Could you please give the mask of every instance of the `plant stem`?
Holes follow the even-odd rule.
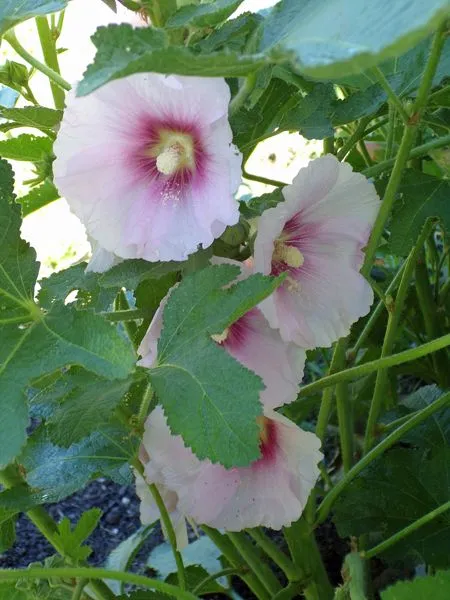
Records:
[[[437,351],[450,345],[450,333],[446,335],[411,349],[389,356],[371,361],[336,373],[325,377],[302,387],[299,392],[298,398],[314,394],[321,390],[338,383],[341,381],[350,381],[374,372],[378,370],[395,366],[412,361]]]
[[[287,182],[283,182],[266,178],[265,177],[249,173],[244,168],[242,174],[243,178],[259,182],[264,184],[269,185],[276,187],[283,187],[289,184],[285,183]]]
[[[0,570],[0,581],[17,581],[20,579],[37,579],[65,578],[72,579],[82,578],[95,579],[111,579],[117,581],[121,581],[153,590],[160,591],[173,597],[182,600],[199,600],[195,595],[176,586],[165,583],[159,580],[127,572],[113,571],[101,568],[79,567],[43,568],[33,568],[8,570]]]
[[[364,135],[366,127],[373,117],[371,116],[369,117],[365,117],[360,120],[355,130],[346,141],[340,150],[338,151],[337,156],[338,160],[343,160],[347,154],[353,147]]]
[[[81,600],[83,593],[83,591],[88,583],[88,579],[84,578],[82,578],[78,580],[76,587],[75,587],[73,592],[72,599],[70,600]]]
[[[424,156],[431,150],[445,146],[450,145],[450,134],[437,138],[426,143],[415,147],[415,148],[410,151],[408,158],[412,158]],[[367,177],[374,177],[380,174],[380,173],[389,169],[395,164],[395,158],[391,158],[391,159],[377,163],[361,172]]]
[[[368,242],[364,264],[361,271],[366,277],[369,275],[373,260],[387,220],[390,214],[404,170],[416,137],[418,125],[426,105],[429,93],[446,37],[445,35],[446,23],[443,23],[435,35],[432,44],[429,56],[412,111],[412,116],[405,127],[400,145],[389,181],[386,188],[383,200]]]
[[[362,558],[370,559],[384,551],[402,539],[447,511],[450,510],[450,500],[444,504],[426,514],[405,528],[397,532],[385,541],[362,553]]]
[[[55,45],[55,41],[52,35],[46,16],[39,16],[35,19],[45,63],[55,72],[60,74],[58,58]],[[64,108],[65,100],[65,91],[58,85],[57,85],[50,80],[50,84],[55,106],[56,108],[61,110]]]
[[[417,261],[415,267],[415,280],[417,297],[424,321],[425,329],[428,339],[432,339],[441,335],[441,329],[438,317],[437,307],[435,303],[432,290],[430,284],[424,253],[422,252]],[[444,349],[433,355],[433,364],[440,387],[445,389],[449,385],[448,364],[448,358],[446,350]]]
[[[395,108],[405,124],[408,124],[409,117],[399,97],[395,93],[384,74],[379,67],[373,67],[372,71],[375,75],[378,81],[383,88],[386,93],[391,104]]]
[[[72,560],[70,554],[67,554],[65,547],[61,546],[59,541],[57,525],[43,508],[40,506],[31,509],[26,512],[27,516],[58,553],[68,561]],[[0,483],[7,488],[11,488],[24,485],[24,480],[14,465],[10,465],[3,470],[0,470]],[[101,600],[111,600],[114,596],[108,586],[102,581],[94,581],[89,583]]]
[[[349,358],[355,358],[357,354],[364,344],[386,305],[383,301],[380,300],[369,318],[354,346],[349,350],[347,354]],[[395,276],[392,280],[385,293],[385,297],[389,297],[395,290],[403,274],[406,264],[406,260],[397,272]]]
[[[247,564],[253,571],[272,598],[277,592],[281,590],[281,585],[271,570],[260,557],[249,540],[245,535],[245,533],[227,532],[227,536],[232,542]]]
[[[149,383],[143,395],[143,397],[140,406],[138,415],[138,419],[137,430],[143,432],[145,423],[149,412],[149,408],[153,397],[153,389]]]
[[[241,556],[228,538],[216,530],[203,525],[202,528],[205,533],[213,542],[221,552],[226,559],[232,566],[240,571],[239,576],[247,585],[259,600],[271,600],[271,598],[266,590],[259,580],[253,572],[244,574],[242,570],[244,563]]]
[[[46,65],[37,60],[37,59],[22,47],[17,38],[14,32],[10,29],[3,37],[15,51],[20,56],[36,69],[44,74],[53,82],[65,90],[70,91],[71,87],[69,83],[61,77],[61,75]]]
[[[233,115],[242,108],[246,100],[253,90],[256,84],[256,72],[254,73],[250,73],[245,79],[244,83],[240,87],[237,93],[230,103],[229,112],[230,116]]]
[[[335,154],[334,137],[335,136],[331,136],[326,138],[323,140],[323,154]]]
[[[391,159],[392,154],[395,135],[396,123],[396,112],[394,107],[389,103],[389,112],[388,131],[386,143],[385,154],[385,160]]]
[[[284,531],[294,562],[305,581],[305,586],[303,592],[305,600],[331,600],[333,597],[333,590],[331,585],[319,551],[317,545],[312,527],[306,521],[302,516],[298,521]]]
[[[174,530],[172,521],[159,491],[155,484],[151,484],[149,487],[151,493],[157,505],[164,528],[168,539],[171,546],[175,561],[177,566],[178,580],[179,585],[182,590],[186,590],[186,580],[183,560],[181,554],[177,548],[177,544],[176,535]]]
[[[381,354],[381,358],[388,357],[392,352],[409,286],[409,283],[412,276],[418,255],[421,250],[424,243],[431,231],[434,225],[434,220],[428,218],[416,243],[411,250],[406,263],[395,300],[390,305],[388,315],[388,322],[383,342]],[[364,453],[368,452],[373,444],[376,426],[383,404],[386,394],[386,390],[388,379],[388,373],[387,369],[380,369],[377,374],[374,391],[370,407],[366,429],[364,443]]]
[[[194,588],[193,593],[198,595],[205,586],[211,582],[216,580],[222,577],[232,575],[239,573],[239,570],[233,567],[225,568],[220,571],[210,575],[204,579]],[[246,571],[243,568],[242,571]]]
[[[288,580],[294,582],[299,580],[299,573],[295,566],[288,556],[282,551],[278,547],[260,528],[246,530],[247,532],[256,542],[261,548],[282,570],[285,574]]]
[[[316,525],[325,521],[335,501],[342,492],[355,478],[362,471],[374,460],[383,454],[383,452],[389,448],[400,439],[408,432],[436,412],[450,405],[450,391],[423,409],[413,414],[407,421],[381,441],[378,445],[371,449],[327,494],[319,507]]]

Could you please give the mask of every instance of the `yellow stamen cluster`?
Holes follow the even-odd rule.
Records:
[[[304,262],[304,257],[300,250],[281,241],[277,240],[275,243],[273,258],[274,261],[282,262],[293,268],[298,268],[302,266]]]

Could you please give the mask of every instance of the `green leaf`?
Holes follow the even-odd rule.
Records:
[[[15,588],[15,582],[8,583],[0,583],[0,600],[30,600],[30,598],[26,591]]]
[[[182,7],[172,16],[168,20],[165,25],[167,28],[186,27],[213,27],[224,21],[236,10],[243,0],[217,0],[210,3],[196,5],[192,4]]]
[[[28,500],[29,504],[38,504],[52,502],[57,502],[82,488],[93,478],[100,476],[108,477],[123,485],[129,485],[132,480],[129,462],[137,450],[138,440],[130,436],[129,431],[121,426],[110,425],[66,449],[53,445],[42,427],[31,436],[19,459],[27,474],[26,478],[33,491]],[[9,496],[12,501],[16,498],[9,493],[14,490],[8,490],[0,495],[0,505],[8,507],[6,500]],[[23,493],[17,497],[22,498]]]
[[[280,131],[285,130],[293,130],[297,131],[304,137],[308,139],[322,139],[329,136],[334,132],[331,120],[332,115],[336,101],[336,97],[332,85],[328,84],[318,84],[302,99],[300,99],[298,104],[284,115],[279,125]]]
[[[61,10],[65,8],[67,4],[67,0],[19,0],[2,0],[0,8],[0,35],[2,35],[6,30],[27,19],[37,16],[43,15]]]
[[[50,108],[38,106],[28,106],[21,108],[6,108],[0,107],[0,117],[13,121],[27,127],[33,127],[47,129],[53,129],[60,123],[63,113],[61,110],[55,110]]]
[[[243,216],[248,219],[255,218],[261,216],[264,211],[277,206],[280,202],[284,202],[284,198],[281,189],[279,188],[272,192],[264,194],[258,197],[251,198],[248,202],[240,201],[240,211]]]
[[[66,448],[79,441],[101,428],[111,420],[113,413],[130,386],[131,380],[109,382],[101,379],[88,378],[86,383],[81,388],[80,384],[87,379],[79,376],[80,385],[70,392],[63,402],[48,421],[50,438],[56,445]]]
[[[7,510],[0,507],[0,555],[14,545],[16,537],[16,523],[17,515],[16,511],[12,510]],[[1,585],[0,587],[0,599],[1,597]]]
[[[60,194],[54,184],[49,180],[47,180],[39,186],[34,187],[25,195],[17,199],[22,208],[22,216],[24,217],[50,203],[60,198]]]
[[[259,457],[259,429],[255,418],[262,413],[259,394],[263,386],[260,378],[242,366],[212,340],[210,335],[222,333],[226,328],[272,292],[282,280],[256,275],[224,289],[239,273],[239,268],[231,265],[222,265],[205,268],[185,278],[171,294],[163,313],[163,329],[158,344],[158,361],[156,366],[148,371],[151,382],[163,406],[173,433],[182,435],[186,444],[192,448],[199,458],[208,458],[213,462],[219,462],[227,467],[247,465]]]
[[[436,413],[421,425],[417,431],[413,431],[402,439],[402,445],[391,449],[367,467],[344,491],[335,505],[335,522],[342,537],[370,534],[374,544],[386,539],[414,522],[421,517],[448,501],[450,494],[450,407]],[[449,565],[450,541],[447,532],[450,526],[450,514],[444,513],[399,541],[384,552],[385,557],[405,559],[409,558],[417,562],[424,562],[437,568],[445,568]],[[427,386],[409,398],[404,404],[411,412],[434,401],[442,393],[434,386]]]
[[[236,77],[245,75],[263,66],[268,60],[262,55],[241,55],[228,50],[206,54],[200,54],[184,46],[170,46],[167,34],[162,30],[151,28],[134,29],[128,24],[99,27],[92,39],[98,50],[93,64],[89,66],[77,89],[78,95],[86,95],[109,81],[139,72],[152,72],[206,76],[221,76]]]
[[[0,83],[19,92],[23,92],[23,87],[28,84],[29,76],[28,68],[24,65],[15,61],[6,60],[4,64],[0,66]]]
[[[130,570],[131,565],[136,555],[153,530],[153,526],[147,526],[145,527],[141,527],[134,533],[118,545],[111,553],[108,557],[105,564],[105,568],[112,570],[125,572]],[[122,586],[121,582],[113,580],[107,580],[109,586],[115,594],[119,594],[121,590]]]
[[[62,548],[63,554],[70,555],[73,560],[78,561],[86,560],[93,550],[88,546],[82,545],[91,534],[97,526],[102,514],[101,509],[95,508],[83,513],[78,522],[72,529],[71,521],[65,516],[58,525],[58,530],[57,537],[59,548]]]
[[[450,181],[439,179],[416,170],[410,170],[405,172],[403,180],[399,188],[400,197],[396,203],[392,218],[390,244],[392,252],[401,256],[405,256],[415,242],[427,218],[434,217],[440,219],[446,231],[450,231],[450,206],[448,200],[450,193]]]
[[[221,27],[216,29],[207,37],[199,41],[196,46],[202,53],[208,53],[227,48],[230,51],[243,52],[251,35],[255,32],[257,26],[261,23],[262,19],[259,14],[245,13],[234,19],[226,21]]]
[[[52,152],[52,141],[47,137],[42,136],[40,137],[28,134],[21,134],[19,136],[5,140],[0,140],[0,157],[13,160],[37,162],[41,161],[44,157]]]
[[[389,587],[381,592],[381,600],[447,600],[450,596],[450,571],[440,571],[431,576],[418,577],[412,581],[399,581],[394,585]]]
[[[334,79],[361,71],[405,52],[427,36],[448,16],[449,8],[448,0],[379,0],[375,3],[371,0],[305,0],[300,3],[296,0],[283,0],[275,6],[266,19],[261,44],[261,50],[289,56],[296,71],[309,76]]]
[[[168,600],[172,597],[160,592],[148,591],[141,591],[139,592],[134,592],[129,595],[122,595],[116,599],[118,600]]]
[[[174,272],[178,271],[185,266],[185,262],[176,262],[172,261],[164,262],[150,262],[140,259],[130,259],[123,262],[113,267],[99,278],[99,284],[103,287],[107,288],[124,286],[130,289],[136,289],[139,284],[144,281],[158,279]]]

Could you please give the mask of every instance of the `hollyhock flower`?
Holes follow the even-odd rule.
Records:
[[[199,460],[190,449],[186,448],[181,437],[172,435],[161,407],[156,407],[148,418],[145,427],[143,446],[150,459],[145,465],[145,480],[149,483],[163,484],[164,489],[173,491],[177,499],[176,510],[197,523],[232,531],[261,526],[277,529],[288,526],[299,518],[319,474],[318,464],[322,458],[319,448],[321,442],[314,434],[303,431],[291,421],[270,409],[265,409],[264,416],[259,418],[261,457],[248,467],[226,469],[221,465],[212,463],[208,460]],[[145,505],[141,510],[146,512]]]
[[[85,225],[89,236],[104,250],[123,258],[142,258],[150,261],[184,260],[201,245],[206,248],[230,225],[237,223],[239,218],[238,204],[233,195],[241,180],[241,156],[232,143],[232,135],[227,116],[230,92],[224,79],[169,76],[148,73],[134,75],[108,83],[85,98],[69,94],[61,128],[54,146],[55,155],[54,172],[55,183],[73,211]]]
[[[313,161],[298,173],[292,184],[284,187],[282,191],[285,201],[264,212],[260,218],[254,251],[254,271],[275,275],[287,273],[286,281],[269,297],[262,302],[260,307],[271,326],[279,329],[283,339],[307,348],[330,345],[339,338],[348,334],[352,323],[369,311],[373,298],[371,287],[359,272],[364,257],[362,249],[366,244],[379,207],[379,200],[373,185],[360,174],[352,172],[350,165],[341,163],[332,155],[327,155]]]
[[[213,335],[212,338],[237,360],[262,378],[265,388],[261,393],[260,398],[264,406],[274,408],[293,401],[296,399],[302,378],[305,360],[305,354],[304,350],[292,344],[284,342],[277,331],[269,327],[268,323],[258,308],[253,308],[235,322],[220,335]],[[163,312],[168,296],[168,294],[161,303],[139,347],[139,352],[142,357],[138,364],[145,367],[151,367],[156,360],[157,350],[157,341],[161,333]],[[238,261],[222,260],[213,260],[217,264],[225,262],[237,265],[242,269],[240,279],[247,277],[252,272]]]

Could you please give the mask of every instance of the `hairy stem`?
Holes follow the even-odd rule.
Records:
[[[35,19],[45,63],[56,73],[60,74],[58,58],[54,39],[46,16],[40,16]],[[65,92],[61,87],[50,80],[50,85],[54,101],[55,107],[61,110],[64,108],[65,100]]]
[[[450,405],[450,392],[443,395],[438,399],[423,409],[415,413],[404,423],[399,428],[395,430],[367,453],[327,494],[319,507],[316,525],[322,523],[327,517],[334,503],[343,491],[355,478],[360,473],[373,461],[380,456],[408,432],[427,419],[436,412]]]
[[[288,556],[259,528],[246,530],[247,532],[256,542],[261,548],[280,568],[285,574],[289,581],[299,581],[299,573],[295,566]]]

